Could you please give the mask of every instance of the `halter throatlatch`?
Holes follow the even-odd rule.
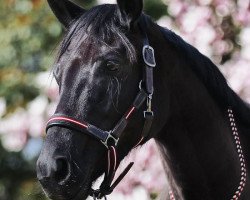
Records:
[[[98,190],[91,190],[91,196],[95,199],[100,199],[104,197],[106,200],[106,195],[111,194],[113,190],[125,176],[131,168],[134,163],[132,162],[128,165],[118,177],[114,182],[113,182],[116,171],[118,167],[117,162],[117,153],[116,148],[119,142],[119,139],[127,126],[129,120],[133,113],[141,108],[145,101],[146,103],[146,109],[143,114],[145,120],[144,125],[142,131],[142,137],[139,142],[136,146],[138,146],[144,139],[148,137],[154,116],[152,109],[152,99],[154,90],[153,83],[153,69],[156,65],[154,53],[154,49],[149,45],[148,39],[144,26],[140,26],[141,30],[143,34],[143,48],[142,52],[144,63],[145,63],[143,79],[139,84],[139,91],[132,105],[119,121],[113,129],[108,131],[103,130],[87,122],[78,120],[68,116],[56,114],[50,118],[47,124],[46,131],[50,128],[54,126],[58,126],[67,128],[71,130],[75,130],[93,137],[100,141],[107,148],[108,154],[108,160],[107,162],[108,166],[104,178],[103,182]]]

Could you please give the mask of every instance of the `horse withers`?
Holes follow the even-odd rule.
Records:
[[[149,17],[142,13],[143,0],[117,0],[117,5],[107,4],[94,7],[89,10],[84,9],[67,0],[48,0],[50,7],[67,31],[60,48],[53,72],[60,89],[60,98],[55,113],[49,120],[47,124],[47,133],[41,153],[37,162],[37,176],[47,196],[54,200],[79,200],[86,199],[90,194],[94,199],[105,197],[112,192],[115,187],[131,168],[133,163],[129,164],[115,181],[114,176],[121,160],[129,153],[132,148],[142,145],[150,139],[154,137],[162,153],[166,169],[170,169],[173,182],[171,196],[165,198],[192,200],[214,200],[233,199],[250,200],[249,170],[250,162],[250,109],[228,86],[225,79],[214,64],[210,60],[169,30],[163,28],[152,22]],[[98,190],[92,190],[92,184],[104,173],[104,181]]]

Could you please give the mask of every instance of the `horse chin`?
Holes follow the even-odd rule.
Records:
[[[49,199],[54,200],[83,200],[88,199],[86,198],[90,195],[91,189],[91,185],[92,185],[90,181],[90,184],[85,184],[84,186],[80,186],[80,190],[75,193],[77,194],[72,194],[72,195],[65,197],[67,196],[55,194],[50,193],[45,190],[44,191],[44,192]]]
[[[87,199],[87,197],[91,195],[92,189],[92,188],[95,184],[96,182],[100,182],[98,181],[101,176],[102,178],[102,175],[98,175],[96,176],[91,180],[91,179],[83,181],[85,182],[83,183],[82,183],[80,187],[81,187],[80,191],[77,193],[75,197],[70,200],[83,200]]]
[[[83,200],[87,199],[88,196],[90,196],[91,189],[91,185],[92,185],[90,181],[90,184],[86,185],[82,188],[81,189],[76,195],[75,197],[70,200]]]

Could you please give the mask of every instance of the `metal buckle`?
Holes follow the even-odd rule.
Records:
[[[144,111],[144,117],[145,119],[149,119],[154,117],[154,112],[152,111]]]
[[[141,91],[142,87],[142,79],[139,83],[139,88]]]
[[[154,51],[153,47],[152,47],[148,45],[144,45],[143,48],[143,53],[142,51],[144,61],[147,65],[151,67],[155,67],[156,65],[155,57],[154,52]]]
[[[113,139],[114,143],[114,146],[117,146],[119,139],[120,138],[116,139],[111,133],[111,130],[110,132],[109,130],[108,135],[105,141],[101,141],[106,147],[108,149],[110,145],[108,145],[109,139]]]
[[[149,94],[147,97],[147,110],[143,112],[144,114],[144,118],[147,119],[152,119],[154,116],[154,112],[152,110],[152,95],[154,94]]]

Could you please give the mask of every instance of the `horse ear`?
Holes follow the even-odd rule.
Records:
[[[122,18],[129,22],[131,26],[140,16],[142,12],[143,6],[143,0],[117,0],[117,2]]]
[[[84,9],[70,1],[66,0],[48,0],[48,2],[53,12],[57,18],[66,29],[68,29],[72,21],[79,18],[85,11]]]

